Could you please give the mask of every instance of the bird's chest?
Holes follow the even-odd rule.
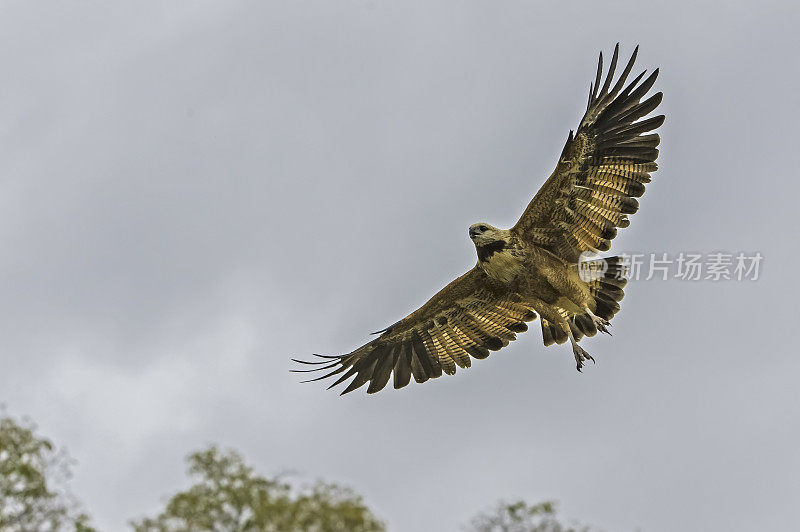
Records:
[[[488,276],[505,284],[513,284],[521,275],[524,271],[524,262],[523,264],[524,253],[518,247],[505,245],[502,249],[490,250],[479,254],[479,264]]]

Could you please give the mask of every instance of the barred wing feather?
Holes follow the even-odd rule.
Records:
[[[380,336],[350,353],[342,355],[315,355],[321,360],[313,361],[292,360],[298,363],[317,366],[311,369],[293,371],[325,372],[311,381],[336,377],[330,388],[352,379],[341,394],[352,391],[368,383],[367,393],[377,393],[386,386],[393,374],[393,388],[398,389],[406,386],[412,377],[418,384],[445,374],[455,374],[457,367],[466,368],[471,367],[471,358],[484,359],[493,351],[503,348],[516,338],[516,334],[527,330],[526,322],[535,319],[536,314],[520,302],[521,298],[501,285],[494,284],[479,267],[475,267],[445,287],[419,309],[395,324],[379,332]]]
[[[619,228],[629,226],[628,216],[638,210],[637,198],[643,194],[651,173],[657,169],[659,135],[651,132],[663,123],[664,115],[643,118],[658,107],[662,99],[661,91],[642,101],[657,79],[658,68],[643,81],[644,71],[623,88],[637,56],[638,46],[615,83],[611,86],[619,55],[619,47],[617,43],[608,73],[602,85],[603,61],[601,52],[595,82],[591,84],[587,109],[576,132],[570,133],[555,170],[530,203],[512,230],[531,243],[547,248],[569,262],[575,262],[583,251],[607,251]]]

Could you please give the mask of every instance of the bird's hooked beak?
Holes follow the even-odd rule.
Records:
[[[469,236],[472,240],[473,239],[478,235],[480,234],[480,233],[477,228],[473,227],[470,227],[469,230]]]

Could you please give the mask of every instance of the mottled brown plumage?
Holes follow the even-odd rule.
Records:
[[[625,85],[638,52],[638,47],[612,87],[620,47],[616,45],[607,77],[601,86],[603,69],[601,53],[596,78],[590,89],[587,110],[577,130],[570,133],[555,170],[524,211],[516,225],[507,231],[482,223],[471,225],[469,233],[476,247],[478,262],[472,269],[445,287],[418,310],[379,333],[377,338],[346,355],[317,355],[321,361],[295,361],[316,367],[304,371],[324,371],[317,379],[336,378],[331,387],[350,381],[342,393],[350,392],[368,383],[368,394],[382,390],[393,376],[394,389],[406,386],[412,377],[419,383],[471,366],[471,358],[481,359],[507,345],[539,314],[544,344],[571,342],[578,370],[591,358],[577,343],[582,337],[604,332],[620,307],[625,281],[619,258],[614,257],[587,263],[600,269],[591,277],[579,274],[578,263],[584,253],[608,250],[618,228],[629,226],[628,216],[638,210],[638,201],[657,166],[659,135],[650,132],[663,124],[664,115],[645,118],[661,103],[661,92],[642,100],[656,80],[658,69],[643,81],[644,72]]]

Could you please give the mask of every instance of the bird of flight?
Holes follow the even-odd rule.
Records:
[[[571,130],[555,169],[511,229],[499,229],[483,222],[469,226],[469,236],[477,249],[477,265],[445,287],[419,309],[378,333],[377,338],[346,355],[316,355],[320,361],[293,361],[317,367],[295,371],[321,371],[325,373],[311,381],[337,377],[331,388],[352,378],[342,395],[369,383],[367,394],[383,390],[393,373],[393,388],[406,387],[412,376],[418,383],[471,366],[471,356],[479,360],[508,345],[539,314],[545,346],[570,342],[578,370],[592,358],[578,343],[583,337],[606,331],[618,309],[626,282],[620,257],[595,260],[580,272],[582,254],[607,251],[618,229],[629,225],[628,216],[638,210],[638,201],[657,166],[659,135],[652,132],[664,122],[664,114],[646,118],[662,101],[661,91],[643,99],[657,79],[658,68],[643,80],[646,70],[625,85],[638,53],[638,45],[616,82],[612,83],[620,52],[617,43],[605,81],[601,52],[595,81],[590,85],[587,109],[575,133]]]

